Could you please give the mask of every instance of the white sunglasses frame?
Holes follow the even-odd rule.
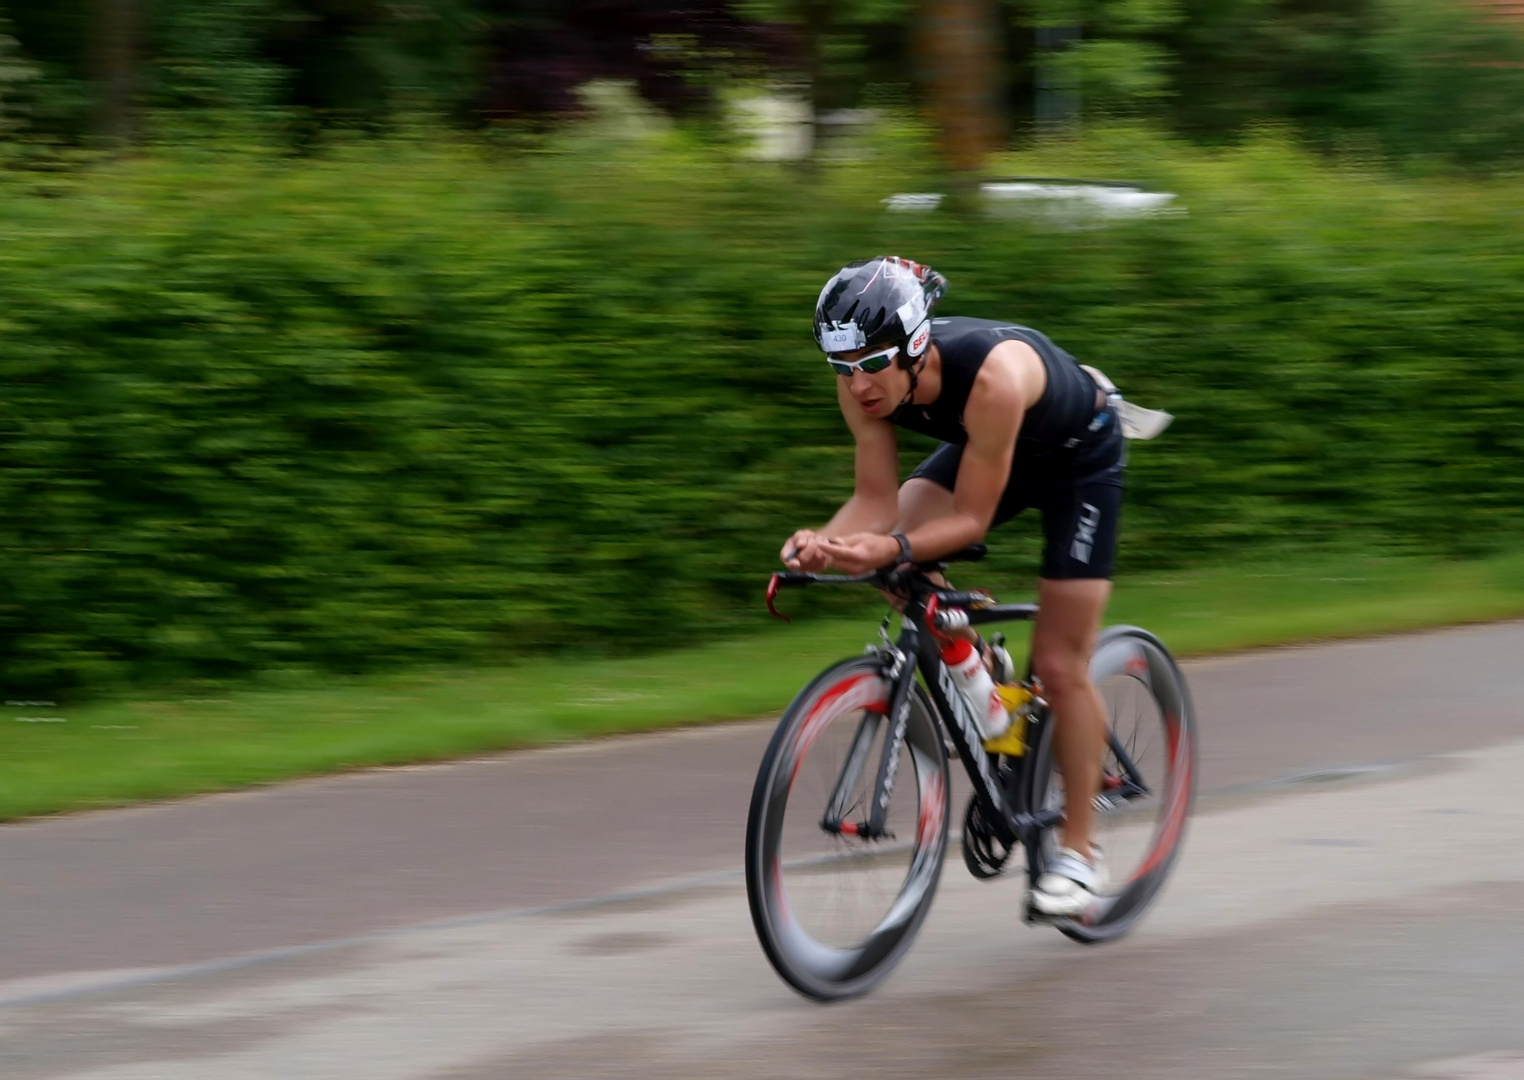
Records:
[[[833,371],[840,377],[850,377],[851,372],[843,372],[837,369],[838,364],[854,370],[862,370],[861,365],[866,362],[886,355],[890,357],[890,366],[894,366],[899,354],[902,350],[900,345],[891,345],[853,361],[844,360],[830,354],[826,356],[827,363],[831,366]],[[881,373],[890,368],[886,367],[877,372],[863,372],[870,376]]]

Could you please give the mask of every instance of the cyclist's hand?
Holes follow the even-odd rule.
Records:
[[[860,574],[889,565],[897,560],[900,548],[898,542],[889,536],[873,533],[857,533],[842,538],[824,539],[821,545],[831,567],[849,575]]]
[[[780,560],[792,570],[813,573],[823,572],[827,567],[827,557],[822,548],[823,538],[813,530],[803,529],[793,534],[780,551]]]

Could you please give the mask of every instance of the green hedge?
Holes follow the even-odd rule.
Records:
[[[1489,549],[1524,522],[1524,234],[1514,185],[1395,182],[1319,168],[1274,141],[1208,159],[1143,141],[1114,160],[1178,191],[1188,214],[1107,229],[1055,230],[955,213],[889,214],[877,200],[925,182],[885,156],[802,175],[736,162],[674,136],[635,148],[590,139],[505,161],[475,151],[401,143],[353,148],[299,163],[247,154],[149,158],[71,183],[8,179],[0,196],[0,684],[8,694],[290,666],[349,671],[408,661],[501,661],[540,647],[630,648],[735,628],[759,619],[760,585],[787,530],[822,519],[850,487],[850,443],[807,326],[819,283],[844,260],[888,249],[931,261],[953,282],[943,312],[1026,320],[1107,371],[1136,399],[1178,415],[1163,441],[1135,447],[1122,567],[1191,563],[1268,543],[1368,543],[1461,553]],[[1034,569],[1035,528],[1017,529],[986,577],[1015,584]]]

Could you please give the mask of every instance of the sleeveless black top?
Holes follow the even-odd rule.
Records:
[[[1018,455],[1047,452],[1073,447],[1084,437],[1097,411],[1097,388],[1093,379],[1079,366],[1078,361],[1040,332],[1027,327],[983,319],[957,317],[932,320],[932,337],[941,354],[942,386],[937,400],[928,405],[909,403],[898,408],[888,418],[892,423],[947,443],[966,444],[963,414],[972,386],[989,352],[1002,340],[1017,339],[1031,346],[1043,361],[1047,374],[1047,385],[1039,401],[1024,413],[1015,449]]]

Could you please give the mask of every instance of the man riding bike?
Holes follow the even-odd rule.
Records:
[[[1055,753],[1067,797],[1059,857],[1033,886],[1032,906],[1044,914],[1067,917],[1083,911],[1106,882],[1100,853],[1092,844],[1093,796],[1099,789],[1107,726],[1105,706],[1089,675],[1089,661],[1110,594],[1126,455],[1117,403],[1086,368],[1042,334],[1028,327],[976,318],[932,318],[932,310],[947,281],[927,266],[885,255],[854,263],[834,275],[820,294],[814,317],[815,340],[838,375],[837,398],[856,445],[854,493],[824,527],[795,531],[779,554],[792,570],[858,573],[911,561],[931,561],[981,541],[989,529],[1032,507],[1041,511],[1045,539],[1032,648],[1032,667],[1056,718]],[[896,425],[927,435],[944,443],[899,484]],[[971,628],[955,635],[982,646],[996,680],[1010,682],[1015,676],[1004,650],[983,645]]]

